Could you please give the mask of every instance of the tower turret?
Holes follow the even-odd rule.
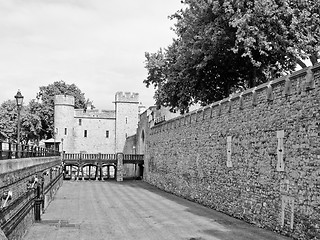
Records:
[[[54,128],[55,134],[55,139],[58,141],[62,141],[62,146],[59,146],[61,147],[59,148],[67,153],[73,153],[74,149],[73,133],[74,123],[74,103],[75,101],[73,96],[67,95],[56,95],[55,97],[54,108],[54,118],[55,130]]]
[[[124,92],[126,93],[121,92],[117,92],[115,96],[115,100],[116,122],[116,136],[115,140],[116,152],[122,152],[125,144],[126,137],[133,135],[136,133],[138,123],[139,107],[139,93]]]

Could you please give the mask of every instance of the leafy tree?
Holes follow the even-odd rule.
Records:
[[[0,105],[0,131],[6,134],[10,140],[17,140],[17,128],[18,116],[16,104],[14,100],[7,100]],[[39,136],[39,133],[41,129],[41,122],[39,117],[35,114],[30,113],[28,106],[21,109],[20,118],[21,123],[20,136],[21,142],[26,143],[30,140],[38,140]]]
[[[8,136],[9,139],[16,139],[17,135],[17,115],[16,104],[14,100],[7,100],[0,105],[0,131],[4,133]]]
[[[54,114],[54,95],[61,94],[67,94],[75,97],[75,108],[85,108],[86,101],[84,95],[78,87],[74,84],[69,85],[62,81],[59,81],[49,85],[40,87],[40,91],[37,95],[38,100],[32,99],[27,106],[23,106],[20,113],[21,125],[21,129],[20,136],[21,142],[26,143],[30,141],[38,142],[42,139],[50,138],[53,136]],[[0,106],[0,132],[5,133],[9,139],[17,140],[17,111],[16,102],[13,100],[4,101]]]
[[[34,106],[38,104],[34,99],[30,101],[28,106],[24,108],[23,109],[21,116],[22,120],[21,119],[22,138],[26,143],[30,140],[37,142],[39,142],[41,138],[42,128],[42,123],[41,119],[39,115],[40,109],[40,105],[38,109]],[[35,111],[36,108],[39,111]]]
[[[176,19],[175,30],[177,37],[170,46],[155,53],[146,53],[146,67],[148,71],[148,76],[144,82],[148,88],[151,84],[156,88],[155,97],[158,106],[170,106],[173,111],[178,109],[182,112],[188,111],[189,106],[194,103],[200,103],[204,105],[222,99],[234,91],[254,86],[286,72],[294,70],[296,63],[303,64],[302,60],[309,56],[317,60],[319,49],[319,3],[312,1],[268,0],[195,0],[184,0],[186,8],[175,13],[171,18]]]
[[[224,1],[228,8],[227,14],[230,14],[231,20],[230,24],[237,29],[235,51],[242,49],[244,56],[249,56],[252,61],[256,66],[266,64],[255,56],[255,52],[259,51],[264,56],[277,55],[282,55],[287,57],[286,62],[279,62],[270,66],[273,72],[280,72],[284,69],[292,69],[291,65],[299,64],[302,68],[307,66],[302,60],[309,59],[313,65],[317,63],[319,56],[320,26],[320,1],[310,1],[304,0],[300,1],[290,0],[252,0],[248,1],[239,1],[235,4],[232,3],[235,1]]]
[[[33,101],[30,107],[30,112],[33,114],[37,113],[41,120],[42,130],[41,128],[40,137],[41,139],[53,137],[54,125],[54,96],[60,94],[66,94],[71,95],[75,97],[75,108],[85,108],[86,101],[84,95],[78,87],[74,84],[68,84],[61,80],[62,81],[57,81],[47,86],[41,86],[38,94],[37,95],[37,99],[40,100],[39,102]]]

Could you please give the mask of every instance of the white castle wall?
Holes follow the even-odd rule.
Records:
[[[125,143],[126,137],[135,134],[138,122],[139,106],[139,93],[129,93],[117,92],[115,96],[115,110],[105,111],[92,110],[74,109],[74,96],[69,96],[59,95],[55,96],[55,128],[59,130],[56,135],[56,140],[59,141],[63,138],[63,150],[67,153],[77,153],[81,152],[92,153],[111,153],[122,152]],[[106,138],[106,131],[109,131],[109,136]],[[84,131],[87,130],[87,135],[85,138]],[[67,134],[63,131],[67,127]],[[81,120],[81,124],[80,126],[79,120]]]
[[[74,119],[74,139],[75,145],[74,152],[78,152],[85,151],[88,153],[115,153],[115,123],[116,125],[115,113],[114,111],[107,114],[99,113],[95,111],[88,111],[84,114],[82,109],[79,111],[76,110],[76,115]],[[87,135],[85,138],[84,133],[86,129]],[[108,136],[107,138],[106,131],[108,131]],[[81,125],[79,124],[79,120],[81,120]],[[80,111],[83,113],[79,114]]]

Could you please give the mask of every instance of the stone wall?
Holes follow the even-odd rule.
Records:
[[[213,104],[153,127],[147,137],[147,143],[145,155],[145,180],[150,183],[164,190],[197,202],[259,226],[299,239],[320,239],[320,98],[320,65],[311,68],[298,71],[289,76],[275,80],[245,91]]]
[[[149,108],[145,110],[141,115],[140,113],[139,119],[138,126],[136,134],[136,144],[137,154],[143,154],[145,153],[146,143],[146,137],[148,136],[150,128],[149,127],[149,123],[154,121],[155,119],[153,115],[156,110],[156,107],[149,107]]]
[[[136,135],[132,135],[132,136],[127,137],[124,145],[122,153],[127,154],[136,154]]]
[[[123,150],[123,154],[136,154],[137,149],[136,148],[136,135],[134,135],[126,138],[125,144]],[[123,178],[133,178],[135,175],[135,168],[134,164],[124,164],[123,167]]]
[[[0,222],[1,228],[8,239],[21,239],[33,222],[34,220],[34,200],[36,197],[37,193],[35,189],[31,187],[30,181],[36,177],[38,178],[43,194],[44,205],[48,206],[48,202],[52,199],[54,194],[62,183],[62,169],[60,156],[55,157],[46,157],[19,159],[1,160],[0,177],[0,195],[1,199]],[[9,199],[5,205],[5,197],[9,191],[12,192],[12,196],[10,200]]]

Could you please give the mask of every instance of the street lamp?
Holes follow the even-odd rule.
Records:
[[[17,109],[18,113],[18,117],[17,130],[17,135],[18,151],[18,156],[20,159],[19,143],[20,145],[20,114],[22,107],[23,102],[23,98],[24,98],[21,93],[19,89],[17,93],[15,96],[14,96],[16,100]]]

